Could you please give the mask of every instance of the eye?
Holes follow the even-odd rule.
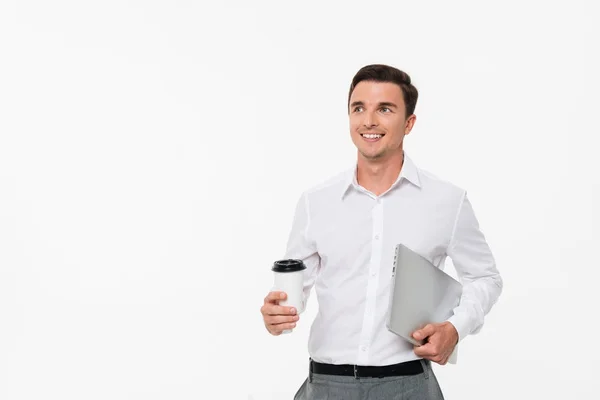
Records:
[[[381,110],[385,113],[393,111],[388,107],[382,107]]]
[[[359,112],[363,111],[363,107],[362,106],[358,106],[354,108],[354,112]]]

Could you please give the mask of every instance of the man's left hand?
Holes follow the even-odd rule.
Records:
[[[428,324],[424,327],[412,333],[413,338],[420,340],[427,339],[423,346],[414,346],[414,353],[418,356],[432,361],[442,365],[446,364],[455,347],[458,342],[458,333],[454,326],[449,322],[435,324]]]

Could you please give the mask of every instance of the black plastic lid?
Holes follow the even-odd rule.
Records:
[[[295,272],[307,269],[302,260],[292,259],[286,259],[284,260],[279,260],[275,262],[272,268],[272,271],[279,272]]]

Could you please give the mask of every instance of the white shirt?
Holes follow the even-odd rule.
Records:
[[[443,270],[445,259],[450,256],[463,287],[461,302],[449,320],[457,329],[459,340],[481,329],[484,318],[500,295],[503,284],[490,249],[481,230],[465,191],[420,169],[406,156],[397,181],[384,193],[378,197],[357,184],[355,167],[303,193],[297,205],[285,257],[303,260],[307,268],[304,273],[304,298],[306,303],[314,285],[319,307],[317,315],[311,327],[308,346],[310,356],[314,361],[333,364],[386,365],[417,359],[410,343],[388,331],[385,322],[395,246],[401,242]]]

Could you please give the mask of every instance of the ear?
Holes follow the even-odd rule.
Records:
[[[405,130],[404,135],[408,135],[411,131],[416,121],[416,116],[414,113],[407,118],[405,125]]]

